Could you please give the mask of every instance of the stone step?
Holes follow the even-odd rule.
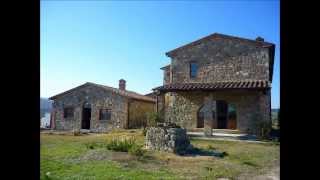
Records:
[[[222,138],[227,139],[244,140],[255,140],[257,139],[256,136],[243,133],[242,134],[238,133],[234,134],[226,133],[219,133],[213,132],[211,137],[206,137],[203,132],[187,132],[188,136],[192,138],[193,137],[198,137],[215,138]]]
[[[229,129],[213,129],[211,130],[215,133],[219,133],[232,134],[242,134],[241,131],[237,130]],[[204,128],[195,128],[193,129],[188,129],[188,131],[193,132],[203,132],[204,130]]]
[[[191,139],[204,140],[210,140],[208,141],[212,140],[217,141],[215,140],[222,141],[232,141],[241,142],[256,143],[269,143],[267,142],[261,141],[253,139],[242,139],[230,138],[214,137],[207,137],[201,136],[203,137],[198,136],[200,137],[191,137]]]

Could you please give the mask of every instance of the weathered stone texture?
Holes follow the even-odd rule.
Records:
[[[129,103],[129,128],[139,128],[145,126],[147,122],[147,113],[150,113],[155,111],[155,104],[151,102],[141,101],[134,100],[130,100]]]
[[[164,69],[164,78],[163,83],[164,85],[167,84],[171,83],[171,78],[170,77],[171,73],[170,66],[168,66],[168,67]]]
[[[273,65],[274,47],[270,48],[270,44],[260,45],[257,42],[249,41],[238,38],[232,38],[222,35],[217,35],[214,37],[201,39],[190,44],[176,49],[167,53],[171,60],[170,68],[162,68],[164,71],[164,85],[170,83],[174,84],[195,83],[214,83],[222,81],[242,82],[253,80],[259,80],[271,82]],[[218,106],[215,107],[216,101],[221,100],[226,101],[228,105],[236,108],[236,117],[230,116],[231,121],[227,121],[227,123],[231,122],[226,128],[237,129],[244,132],[253,133],[257,132],[257,125],[259,122],[270,121],[271,101],[270,89],[236,89],[232,90],[228,89],[219,89],[212,91],[202,91],[196,88],[185,90],[172,89],[159,91],[157,109],[167,122],[174,122],[185,128],[192,129],[197,127],[197,117],[199,109],[203,108],[199,122],[203,122],[205,134],[209,135],[211,132],[211,128],[218,128],[218,117],[213,117],[210,113],[216,114],[215,110]],[[196,77],[190,77],[190,63],[196,63],[197,67],[196,73]]]
[[[186,132],[186,129],[180,128],[176,128],[156,127],[150,127],[147,132],[146,135],[146,139],[145,144],[147,149],[158,150],[162,151],[173,152],[175,153],[181,150],[183,150],[187,149],[190,144],[190,142]]]
[[[113,128],[125,128],[127,124],[127,118],[128,114],[127,105],[127,98],[124,97],[111,92],[107,92],[93,86],[87,86],[82,88],[64,95],[61,97],[54,100],[53,106],[55,113],[55,128],[59,130],[64,130],[81,129],[82,111],[83,105],[88,102],[91,106],[91,113],[90,130],[95,131],[107,131]],[[111,109],[111,120],[99,120],[99,109],[106,108]],[[63,112],[64,107],[74,107],[74,114],[73,118],[64,119]]]
[[[254,80],[269,80],[269,52],[267,48],[257,48],[256,46],[239,41],[237,41],[226,39],[215,39],[214,41],[210,40],[204,41],[196,46],[183,49],[176,53],[176,55],[172,57],[171,65],[172,77],[172,83],[183,83],[200,82],[207,83],[219,81]],[[196,78],[190,78],[189,74],[190,70],[189,66],[190,62],[196,62],[198,65],[198,73]]]
[[[244,132],[250,132],[255,129],[256,123],[263,120],[267,121],[269,117],[267,115],[266,111],[269,101],[270,103],[268,94],[262,96],[263,92],[257,91],[253,91],[243,90],[241,91],[227,91],[205,92],[201,91],[185,92],[169,92],[162,96],[170,96],[172,97],[167,99],[171,102],[167,102],[168,106],[161,107],[164,109],[165,119],[166,122],[172,122],[177,124],[188,129],[192,129],[197,127],[197,113],[202,106],[206,106],[212,110],[216,109],[214,103],[217,100],[225,100],[229,104],[233,104],[236,108],[236,113],[237,129]],[[213,128],[217,128],[217,123],[215,119],[212,118]]]

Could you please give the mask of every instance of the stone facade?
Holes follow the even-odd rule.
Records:
[[[128,124],[135,124],[135,122],[129,122],[132,121],[145,121],[138,118],[143,118],[142,116],[138,116],[132,111],[138,110],[139,115],[154,111],[155,104],[153,101],[139,100],[124,96],[111,90],[107,90],[98,86],[90,84],[85,84],[80,87],[73,90],[60,96],[53,98],[53,109],[52,116],[53,128],[57,130],[77,130],[82,129],[83,111],[84,107],[91,109],[90,126],[90,131],[97,132],[105,132],[115,128],[128,128]],[[101,109],[107,109],[111,111],[111,115],[110,119],[106,120],[99,120],[100,112]],[[73,116],[69,118],[64,118],[64,109],[69,107],[73,108]],[[128,118],[129,111],[132,119]],[[131,107],[130,103],[135,104]],[[129,108],[133,108],[133,110]]]
[[[157,127],[151,127],[147,130],[146,137],[146,147],[147,149],[164,151],[176,153],[182,150],[184,150],[188,148],[190,144],[186,131],[186,129],[181,128],[177,128]]]
[[[240,91],[228,91],[206,92],[201,91],[185,92],[168,92],[162,95],[159,99],[164,96],[168,97],[165,105],[158,109],[160,112],[164,112],[163,115],[166,122],[170,122],[175,123],[181,126],[191,130],[197,127],[197,116],[199,109],[203,106],[205,106],[207,110],[209,115],[217,112],[214,112],[215,107],[214,100],[222,100],[226,101],[229,105],[233,105],[236,109],[237,125],[237,129],[244,132],[250,132],[254,133],[256,122],[257,120],[266,121],[270,121],[270,90],[266,93],[258,91],[252,91],[244,90]],[[217,122],[213,118],[212,128],[217,128]]]
[[[261,38],[255,41],[218,34],[209,36],[176,49],[167,53],[171,59],[171,63],[165,68],[161,68],[164,72],[164,86],[168,84],[231,82],[260,81],[266,81],[271,83],[272,78],[274,51],[274,44],[263,42]],[[190,129],[197,128],[198,112],[201,107],[209,110],[204,116],[204,123],[210,135],[208,128],[217,128],[217,118],[213,115],[217,115],[216,101],[221,100],[227,102],[228,106],[232,105],[236,110],[236,129],[245,132],[256,133],[258,122],[271,121],[271,92],[270,88],[260,89],[240,89],[220,89],[207,91],[199,89],[186,90],[182,91],[176,90],[162,91],[158,92],[157,103],[157,110],[166,121],[176,123],[183,127]],[[191,67],[191,63],[197,64],[197,70],[196,77],[190,76]]]
[[[251,80],[269,80],[270,58],[270,53],[268,48],[261,48],[251,44],[244,42],[221,38],[217,39],[204,41],[194,46],[183,49],[171,56],[172,83],[179,83],[196,82],[207,83],[219,81]],[[189,64],[192,62],[198,63],[198,73],[196,78],[190,78],[189,74],[190,70]],[[165,77],[163,79],[169,79],[171,78]],[[165,73],[168,75],[171,73]]]
[[[133,100],[129,101],[129,118],[130,120],[128,126],[130,128],[136,128],[145,127],[147,123],[147,112],[154,112],[155,110],[155,105],[153,102],[141,101],[136,100]]]

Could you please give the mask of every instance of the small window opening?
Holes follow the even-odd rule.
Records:
[[[99,120],[110,120],[111,118],[111,110],[109,109],[100,109],[99,118]]]

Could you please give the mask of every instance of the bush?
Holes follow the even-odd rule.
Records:
[[[215,150],[217,148],[214,148],[210,143],[207,147],[207,149],[211,150]]]
[[[121,152],[127,152],[130,154],[141,157],[142,156],[144,155],[146,151],[144,150],[142,145],[138,145],[136,142],[135,138],[124,138],[120,139],[114,138],[106,144],[106,148],[109,150]]]
[[[142,136],[146,136],[147,130],[147,128],[143,128],[142,134],[144,135]]]
[[[162,122],[162,120],[159,113],[155,112],[151,112],[150,114],[150,112],[146,114],[147,118],[147,125],[148,127],[152,126],[156,126],[157,123]]]
[[[103,144],[101,144],[94,142],[88,142],[90,143],[86,143],[85,145],[87,149],[97,149],[95,148],[103,147]]]
[[[110,150],[124,152],[128,152],[130,148],[132,148],[135,144],[136,146],[136,142],[134,138],[129,138],[115,139],[115,138],[113,139],[109,142],[106,144],[106,148]]]
[[[129,149],[129,153],[136,156],[140,157],[144,155],[146,151],[145,151],[141,145],[134,145]]]
[[[279,108],[278,115],[278,127],[280,130],[280,110]]]
[[[261,139],[268,139],[270,137],[270,133],[272,129],[272,124],[269,122],[259,122],[258,127],[258,137]]]
[[[81,134],[80,130],[78,129],[74,129],[72,132],[74,136],[80,136]]]

